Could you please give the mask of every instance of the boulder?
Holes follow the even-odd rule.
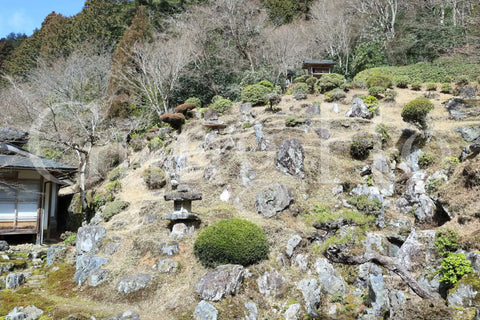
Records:
[[[65,257],[67,250],[65,246],[61,246],[55,245],[54,246],[50,246],[47,250],[46,265],[49,266],[56,262],[57,262],[61,260]]]
[[[445,103],[445,107],[450,114],[450,118],[454,120],[465,120],[472,116],[476,116],[480,114],[480,108],[469,102],[465,100],[458,98],[452,98]]]
[[[475,86],[463,86],[460,90],[460,98],[465,99],[476,99],[476,96],[477,90]]]
[[[204,300],[202,300],[196,307],[193,315],[193,319],[196,320],[217,320],[218,312],[215,307]]]
[[[94,287],[98,286],[106,280],[108,275],[108,271],[105,269],[95,269],[89,274],[88,279],[88,285]]]
[[[205,274],[199,281],[196,286],[196,291],[202,299],[210,301],[218,301],[226,296],[235,295],[239,291],[246,273],[245,269],[240,265],[233,265],[229,264],[219,266]]]
[[[353,99],[352,104],[352,105],[345,115],[347,117],[358,117],[362,118],[369,119],[373,118],[374,114],[369,110],[367,106],[363,101],[363,100],[357,97]]]
[[[273,184],[266,189],[262,191],[257,194],[256,199],[255,206],[257,210],[262,216],[266,218],[270,218],[276,215],[280,212],[288,208],[293,201],[289,188],[284,185],[280,184]]]
[[[327,259],[323,258],[317,258],[315,265],[315,269],[318,275],[319,281],[322,287],[322,292],[323,292],[329,295],[339,294],[337,293],[345,294],[346,290],[346,286],[344,281],[342,277],[336,272],[333,266]]]
[[[330,131],[324,128],[319,128],[315,130],[315,133],[321,138],[325,140],[328,140],[331,136]]]
[[[434,244],[435,240],[435,230],[421,230],[417,232],[414,228],[400,248],[397,257],[399,262],[407,271],[414,270],[419,270],[438,263]]]
[[[300,178],[304,178],[304,150],[299,140],[295,138],[284,139],[276,155],[275,164],[277,168],[284,173]]]
[[[389,302],[390,306],[390,317],[393,319],[399,318],[403,318],[405,309],[406,299],[405,294],[401,291],[391,291],[388,295]]]
[[[256,280],[260,293],[269,296],[277,296],[281,294],[283,287],[285,283],[285,278],[280,274],[275,269],[266,272]]]
[[[217,138],[218,136],[218,131],[216,130],[212,130],[205,135],[205,139],[203,144],[202,145],[203,149],[205,150],[209,150],[220,149],[220,147],[221,147]]]
[[[466,254],[466,256],[470,261],[473,269],[476,273],[480,274],[480,253],[474,252],[470,252]]]
[[[241,163],[240,172],[240,176],[242,183],[242,185],[246,187],[251,185],[251,181],[257,176],[256,172],[252,169],[251,164],[247,161],[245,161]]]
[[[319,285],[316,279],[305,279],[298,282],[297,287],[301,291],[305,301],[305,308],[308,314],[313,317],[318,316],[317,309],[321,301],[321,290]]]
[[[15,266],[13,263],[7,262],[2,262],[4,263],[0,264],[0,275],[13,270]]]
[[[179,264],[177,261],[169,259],[161,259],[157,261],[156,266],[156,270],[160,272],[161,273],[176,273],[178,269]]]
[[[254,125],[254,132],[256,137],[257,145],[257,150],[264,151],[266,151],[269,147],[269,141],[265,139],[264,135],[263,134],[263,125],[259,123]]]
[[[475,301],[478,293],[479,294],[478,290],[476,290],[472,285],[468,284],[461,280],[455,287],[455,289],[450,291],[447,297],[447,299],[449,306],[458,307],[472,307],[477,306]]]
[[[285,252],[288,258],[291,258],[293,255],[294,251],[298,246],[301,243],[302,237],[298,235],[293,235],[288,241],[286,246],[286,250]]]
[[[476,139],[476,140],[474,143],[467,146],[463,149],[461,155],[459,156],[459,160],[463,162],[463,161],[476,157],[480,152],[480,137]]]
[[[372,166],[372,170],[373,180],[380,190],[380,193],[385,196],[392,196],[394,192],[395,174],[391,164],[384,155],[380,154],[374,154],[374,160]]]
[[[8,245],[7,241],[3,240],[0,240],[0,251],[4,251],[9,250],[9,243]]]
[[[9,273],[6,277],[6,281],[5,285],[6,289],[16,289],[20,286],[26,282],[26,274],[24,273]]]
[[[308,270],[309,260],[309,256],[304,254],[297,254],[294,259],[293,264],[294,265],[300,270],[302,271],[306,271]]]
[[[305,109],[305,113],[308,114],[312,115],[316,115],[320,114],[320,104],[311,104],[313,105],[308,105]]]
[[[245,310],[246,308],[245,315],[245,320],[257,320],[258,312],[258,310],[256,304],[252,302],[245,302]]]
[[[165,243],[161,244],[161,253],[165,255],[170,256],[176,255],[179,251],[179,247],[178,242],[171,241],[173,242]]]
[[[474,141],[478,138],[480,137],[480,126],[466,126],[464,127],[459,127],[454,129],[454,131],[459,132],[462,136],[462,137],[465,141],[470,142]]]
[[[154,278],[155,275],[142,273],[132,274],[124,276],[119,282],[117,288],[118,292],[126,294],[136,292],[145,288],[149,285]]]
[[[94,254],[98,252],[101,246],[106,235],[106,229],[102,226],[95,225],[91,226],[79,227],[76,240],[76,250],[78,254]]]
[[[131,311],[127,311],[120,314],[119,314],[113,318],[109,318],[108,320],[141,320],[138,314],[134,313]],[[69,320],[68,318],[67,320]]]
[[[175,223],[172,228],[172,230],[169,236],[175,239],[181,239],[186,236],[186,235],[191,234],[194,232],[194,228],[193,226],[189,227],[184,223]]]
[[[290,304],[284,315],[285,320],[300,320],[300,314],[301,306],[299,303]]]
[[[109,259],[103,257],[84,255],[78,255],[76,258],[76,271],[74,275],[74,280],[77,284],[81,285],[94,270],[99,268],[100,266],[109,262]]]
[[[372,307],[373,314],[377,317],[383,318],[383,317],[389,310],[388,292],[385,286],[384,280],[384,276],[378,276],[370,275],[369,279],[368,288],[368,295],[370,303]]]

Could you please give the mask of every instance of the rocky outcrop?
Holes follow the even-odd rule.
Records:
[[[480,137],[480,126],[464,126],[466,127],[461,127],[455,128],[455,131],[460,133],[465,141],[470,142],[474,141],[478,138]]]
[[[26,274],[24,273],[11,273],[6,276],[6,280],[5,285],[6,289],[16,289],[20,286],[26,282]]]
[[[466,100],[458,98],[452,98],[445,103],[445,107],[450,114],[450,118],[454,120],[465,120],[470,117],[480,115],[480,107],[470,103]]]
[[[158,260],[155,266],[156,270],[160,272],[161,273],[175,273],[177,270],[179,265],[177,261],[169,259],[161,259],[159,260]]]
[[[23,307],[15,307],[7,316],[6,314],[5,320],[37,320],[41,318],[44,312],[44,311],[40,309],[33,305],[29,305],[31,306]]]
[[[323,258],[318,258],[315,263],[315,269],[318,275],[319,281],[322,287],[322,292],[327,293],[325,294],[333,295],[338,293],[345,294],[346,290],[346,286],[344,281],[342,277],[338,274],[331,263],[327,259]]]
[[[47,255],[46,260],[47,266],[49,266],[56,262],[60,261],[61,260],[65,257],[67,250],[65,246],[61,246],[55,245],[54,246],[50,246],[47,250]]]
[[[109,261],[109,259],[103,257],[84,255],[79,255],[76,259],[76,271],[74,276],[74,280],[77,284],[81,285],[95,269],[97,269],[104,264],[107,264]]]
[[[286,174],[300,178],[304,178],[304,150],[301,144],[298,139],[294,138],[284,139],[276,155],[275,164],[278,169]]]
[[[449,306],[460,307],[472,307],[476,306],[476,298],[480,293],[472,285],[468,284],[461,280],[460,280],[459,284],[456,285],[455,290],[451,291],[448,295],[447,299]]]
[[[108,272],[106,269],[95,269],[89,274],[88,279],[88,285],[94,287],[99,286],[99,285],[107,280]]]
[[[301,291],[304,298],[305,304],[305,308],[307,312],[310,316],[318,316],[317,309],[321,301],[321,290],[319,285],[316,279],[303,279],[297,284],[297,288]],[[295,310],[292,310],[292,314],[293,312]]]
[[[260,293],[269,296],[277,296],[281,294],[283,287],[285,283],[285,278],[280,274],[275,269],[266,272],[256,280]]]
[[[369,110],[367,106],[363,101],[363,100],[357,97],[352,100],[352,105],[345,115],[347,117],[358,117],[362,118],[369,119],[373,118],[374,114]]]
[[[150,274],[141,273],[137,274],[132,274],[124,276],[119,282],[117,288],[118,292],[122,293],[127,294],[139,291],[146,288],[150,284],[154,278],[154,275]]]
[[[245,269],[240,265],[221,265],[205,274],[199,281],[196,286],[196,291],[202,299],[210,301],[218,301],[226,296],[235,295],[239,291],[246,273]]]
[[[436,265],[437,261],[434,244],[435,240],[435,230],[423,230],[417,231],[413,229],[399,250],[398,255],[399,263],[407,270],[422,269],[430,265]]]
[[[0,251],[5,251],[9,249],[9,245],[7,241],[3,240],[0,240]]]
[[[459,160],[463,162],[463,161],[476,157],[480,152],[480,137],[476,139],[476,140],[474,143],[467,146],[463,149],[461,155],[459,156]]]
[[[194,320],[217,320],[218,312],[215,307],[204,300],[202,300],[196,307],[193,316]]]
[[[91,226],[79,227],[76,240],[76,249],[77,253],[82,254],[96,254],[99,250],[101,246],[106,235],[106,229],[102,226],[94,225],[96,226]]]
[[[298,320],[300,319],[300,315],[301,305],[298,303],[294,303],[289,306],[284,315],[285,320]]]
[[[266,218],[270,218],[289,207],[289,206],[293,201],[290,190],[285,185],[279,184],[273,184],[266,189],[258,193],[256,197],[256,201],[255,206],[257,210],[262,216]]]
[[[176,255],[179,251],[179,246],[178,242],[168,242],[170,243],[165,243],[161,244],[161,253],[165,255],[170,256]]]

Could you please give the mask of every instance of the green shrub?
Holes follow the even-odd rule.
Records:
[[[372,96],[377,97],[375,98],[381,99],[385,93],[385,88],[380,86],[374,86],[369,88],[369,95]]]
[[[372,112],[372,114],[377,115],[379,114],[380,104],[377,98],[373,96],[367,95],[368,96],[363,96],[361,97],[363,101],[366,105],[370,112]]]
[[[346,97],[346,93],[341,89],[337,88],[335,89],[334,89],[325,93],[325,101],[329,102],[338,101]]]
[[[427,193],[431,194],[437,192],[442,184],[444,184],[446,181],[444,177],[437,177],[435,178],[431,178],[429,179],[427,184],[426,185],[426,189]]]
[[[382,142],[383,144],[387,143],[390,139],[389,130],[387,126],[383,123],[378,123],[375,128],[375,132],[379,134]]]
[[[122,188],[121,182],[118,180],[114,180],[106,185],[105,191],[112,194],[114,193],[118,193]]]
[[[458,236],[457,232],[451,229],[441,229],[437,231],[436,230],[434,246],[435,244],[435,249],[438,254],[443,257],[456,250],[458,246]]]
[[[315,92],[315,85],[317,81],[317,78],[313,77],[310,77],[304,82],[308,85],[309,89],[309,93],[312,94]]]
[[[274,91],[274,87],[270,82],[266,81],[260,81],[258,84],[250,85],[244,88],[241,93],[241,98],[243,102],[249,102],[253,105],[261,105],[265,103],[264,99],[266,95]],[[262,85],[262,83],[265,84],[266,85]]]
[[[305,83],[297,83],[294,87],[293,85],[292,91],[293,97],[298,100],[305,99],[307,98],[307,94],[309,93],[309,86]]]
[[[310,77],[309,75],[303,75],[301,76],[300,76],[294,79],[294,83],[306,83],[307,79],[311,78]]]
[[[216,96],[212,97],[211,102],[212,104],[221,99],[222,99],[224,98],[220,95],[214,95]]]
[[[392,87],[393,85],[393,79],[391,76],[381,73],[377,73],[373,74],[369,77],[368,78],[366,82],[368,88],[375,87],[382,87],[386,89]]]
[[[130,136],[129,144],[132,148],[135,151],[139,151],[143,149],[145,145],[145,141],[144,136],[141,135],[137,133],[135,133]]]
[[[365,81],[354,81],[352,84],[353,87],[359,89],[363,89],[367,88],[366,83]]]
[[[469,80],[470,80],[468,76],[464,75],[461,75],[457,77],[457,80],[456,85],[459,86],[464,86],[469,84]]]
[[[385,93],[384,96],[384,101],[390,101],[388,102],[395,101],[395,100],[398,95],[397,91],[388,89]]]
[[[443,83],[441,86],[440,91],[443,93],[451,93],[453,89],[452,85],[450,84],[452,83]]]
[[[352,143],[350,149],[350,153],[353,158],[359,160],[363,160],[367,158],[371,149],[373,149],[373,139],[368,135],[361,135],[353,138]]]
[[[347,203],[355,207],[360,211],[366,214],[367,215],[379,215],[381,212],[382,205],[380,201],[376,199],[369,200],[367,196],[365,195],[359,195],[351,198],[347,200]]]
[[[408,88],[408,86],[410,82],[410,80],[408,76],[399,76],[395,78],[395,83],[396,87],[401,88]]]
[[[77,237],[77,234],[75,233],[71,234],[62,242],[66,245],[68,245],[75,242]]]
[[[287,117],[285,121],[285,125],[288,127],[294,127],[298,125],[301,125],[305,123],[305,120],[301,119],[296,118],[298,117],[291,116],[289,117]]]
[[[251,127],[253,125],[248,121],[246,121],[242,123],[242,129],[246,129]]]
[[[444,170],[446,170],[448,175],[452,174],[456,167],[460,164],[460,160],[456,157],[446,157],[442,162],[442,166]]]
[[[469,273],[473,271],[470,261],[467,259],[463,253],[449,253],[448,256],[443,259],[441,263],[440,276],[440,282],[448,286],[452,286],[456,284],[459,279],[464,275]]]
[[[331,74],[326,74],[319,78],[315,86],[315,90],[320,93],[324,93],[333,89],[341,87],[345,82],[345,80],[344,76],[336,73],[329,73]]]
[[[437,85],[438,87],[437,83],[427,83],[426,86],[426,90],[429,91],[436,91],[437,89]]]
[[[150,151],[154,151],[158,150],[163,147],[163,143],[164,143],[163,139],[159,137],[154,137],[154,138],[149,141],[148,141],[147,145]]]
[[[204,266],[209,267],[213,267],[223,264],[239,264],[247,266],[268,258],[269,246],[265,233],[260,227],[248,221],[240,219],[229,219],[222,220],[202,230],[194,243],[194,253]]]
[[[414,79],[411,84],[411,89],[415,91],[417,91],[421,90],[422,86],[422,82],[420,80],[416,79]]]
[[[432,102],[427,99],[423,98],[417,98],[407,103],[403,108],[401,115],[404,122],[410,123],[418,127],[423,130],[427,128],[427,116],[430,111],[433,110],[434,106]]]
[[[265,102],[270,110],[274,110],[279,103],[280,103],[281,99],[280,95],[274,92],[272,93],[266,94],[264,98]]]
[[[421,168],[425,168],[428,167],[434,163],[436,158],[434,154],[430,152],[423,152],[418,158],[418,164]]]
[[[159,189],[165,186],[166,182],[165,174],[163,170],[161,168],[155,167],[149,167],[144,170],[142,174],[142,177],[144,181],[149,189]]]
[[[113,181],[118,180],[124,177],[125,177],[127,169],[128,168],[124,167],[120,166],[121,167],[117,167],[110,171],[108,178],[109,181]]]
[[[196,97],[191,97],[189,98],[183,103],[188,104],[195,104],[198,109],[200,109],[202,107],[202,103],[200,99]]]
[[[228,99],[224,99],[223,98],[216,100],[211,106],[211,108],[216,110],[220,113],[222,113],[229,109],[233,106],[233,102]]]
[[[129,202],[123,201],[112,201],[114,202],[107,203],[102,213],[102,216],[105,221],[109,221],[111,218],[124,210],[129,206]]]

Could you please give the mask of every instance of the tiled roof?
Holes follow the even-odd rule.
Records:
[[[313,59],[309,60],[305,60],[304,59],[303,64],[335,64],[334,61],[330,60],[318,60]]]
[[[6,143],[10,143],[18,145],[24,145],[27,141],[28,143],[28,133],[18,131],[3,127],[0,127],[0,142]]]

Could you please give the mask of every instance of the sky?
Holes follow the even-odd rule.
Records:
[[[40,28],[42,23],[47,15],[53,11],[60,13],[65,16],[72,16],[80,12],[84,6],[85,0],[0,0],[0,39],[11,33],[24,33],[28,36],[30,36],[36,28]]]

